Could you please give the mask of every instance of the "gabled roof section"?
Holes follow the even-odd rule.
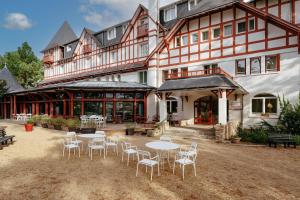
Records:
[[[52,48],[59,46],[63,46],[63,45],[71,42],[77,39],[77,37],[73,30],[67,21],[66,20],[56,33],[55,35],[44,50],[41,51],[43,52]]]
[[[139,16],[142,11],[144,11],[148,12],[148,9],[141,4],[139,4],[139,5],[130,21],[129,22],[129,23],[126,30],[123,35],[120,41],[123,42],[125,41],[127,37],[130,33],[133,28],[133,27]]]
[[[99,40],[94,36],[95,32],[87,28],[84,28],[80,36],[72,53],[74,54],[74,53],[78,51],[78,47],[80,46],[80,41],[82,41],[85,33],[91,37],[96,42],[99,47],[101,47],[101,44]]]
[[[186,20],[194,17],[203,15],[207,14],[212,11],[229,7],[235,6],[240,9],[251,13],[254,15],[258,16],[263,19],[274,25],[278,26],[285,29],[298,36],[299,44],[299,54],[300,52],[300,28],[296,25],[290,23],[276,16],[269,13],[263,11],[248,4],[238,0],[202,0],[197,6],[196,8],[189,12],[183,17],[176,21],[176,23],[167,35],[157,46],[149,55],[145,62],[148,62],[152,56],[163,48],[167,46],[170,41],[180,28],[185,24]]]
[[[0,70],[0,80],[4,80],[6,81],[7,93],[9,93],[19,91],[23,91],[24,89],[16,80],[15,78],[7,67],[6,64],[3,69]]]

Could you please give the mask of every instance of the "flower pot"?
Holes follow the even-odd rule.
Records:
[[[33,124],[25,124],[24,127],[25,127],[25,131],[28,132],[32,132],[33,128]]]
[[[96,128],[82,128],[80,131],[80,133],[85,134],[94,134],[96,132]]]
[[[76,132],[76,133],[80,131],[78,128],[74,127],[68,127],[68,131],[71,132]]]
[[[231,139],[231,142],[235,144],[236,144],[240,143],[241,139],[242,138],[235,138]]]
[[[127,128],[126,131],[126,135],[134,135],[134,128]]]
[[[48,124],[44,123],[46,124],[42,124],[40,125],[44,128],[48,128]]]
[[[54,125],[54,129],[57,130],[62,130],[62,126],[60,125]]]

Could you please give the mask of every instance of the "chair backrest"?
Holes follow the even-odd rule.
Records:
[[[160,138],[160,142],[161,141],[171,142],[172,141],[171,137],[167,136],[161,136]]]
[[[126,150],[130,148],[131,144],[127,142],[123,142],[121,143],[122,149],[122,150]]]
[[[67,131],[66,136],[71,137],[75,136],[77,134],[74,132],[68,132]]]
[[[68,137],[66,138],[64,138],[63,141],[64,146],[66,146],[72,144],[72,139]]]
[[[192,142],[190,148],[191,151],[197,151],[198,144],[196,142]]]
[[[151,157],[151,153],[147,151],[139,150],[138,149],[137,154],[138,161],[145,159],[150,159]]]
[[[104,145],[105,143],[105,138],[96,138],[92,139],[92,143],[91,141],[92,145]]]

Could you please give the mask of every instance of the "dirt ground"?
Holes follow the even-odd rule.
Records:
[[[203,200],[208,199],[212,200],[225,199],[266,199],[270,200],[275,199],[300,199],[300,148],[294,149],[256,147],[243,145],[217,144],[209,140],[198,139],[199,149],[197,161],[197,177],[193,177],[193,171],[191,167],[186,169],[186,179],[182,181],[179,166],[174,176],[168,166],[158,178],[156,171],[151,183],[148,173],[141,169],[139,176],[135,177],[136,163],[131,160],[128,168],[121,160],[121,156],[117,156],[111,152],[105,160],[97,155],[91,162],[86,154],[79,158],[71,157],[70,161],[62,157],[62,141],[63,133],[58,131],[37,128],[31,133],[25,133],[23,126],[1,122],[0,125],[8,125],[7,133],[16,136],[16,142],[0,151],[0,199],[6,200],[15,199],[100,199],[118,199],[122,200],[139,199],[145,200],[150,199],[160,200],[195,199]],[[145,142],[156,139],[142,136],[128,137],[132,143],[145,150]],[[191,142],[185,139],[175,141],[181,144]]]

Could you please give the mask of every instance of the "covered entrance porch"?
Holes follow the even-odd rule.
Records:
[[[170,119],[166,111],[166,100],[171,97],[178,99],[180,102],[177,111],[174,115],[182,126],[195,125],[203,125],[226,124],[230,120],[230,109],[231,101],[234,101],[238,99],[242,99],[242,95],[246,92],[229,77],[222,74],[217,75],[203,76],[196,77],[180,78],[170,79],[166,80],[158,90],[158,96],[160,96],[160,119],[163,120]]]

